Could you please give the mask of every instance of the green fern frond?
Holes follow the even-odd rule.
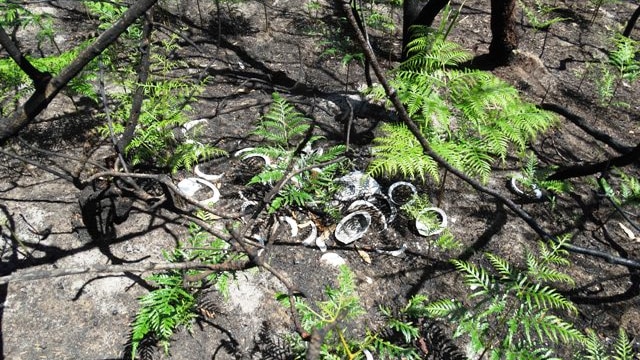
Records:
[[[587,360],[608,360],[610,359],[605,348],[599,338],[597,334],[591,329],[586,329],[586,335],[584,343],[584,352],[585,350],[584,359]]]
[[[465,284],[469,286],[473,292],[472,296],[477,296],[487,294],[491,291],[492,283],[490,276],[485,270],[471,263],[454,259],[451,261],[458,272],[462,273],[465,280]]]
[[[194,310],[196,299],[192,294],[182,288],[182,276],[178,273],[163,274],[153,275],[148,279],[156,283],[159,287],[139,299],[141,307],[132,325],[132,334],[131,338],[132,348],[132,359],[135,359],[136,352],[141,342],[150,334],[155,334],[167,353],[169,340],[178,326],[190,327],[193,319],[197,316]]]
[[[514,271],[511,265],[507,260],[496,255],[491,253],[485,253],[485,255],[494,269],[505,279],[511,279],[515,276]]]
[[[407,45],[407,53],[410,57],[401,65],[401,69],[407,70],[418,71],[424,70],[429,72],[444,68],[448,66],[455,66],[471,59],[472,57],[471,53],[461,47],[459,44],[445,40],[441,37],[434,37],[429,35],[431,32],[423,27],[412,27],[413,31],[413,39]]]
[[[577,313],[577,308],[571,301],[567,299],[555,289],[548,286],[544,286],[540,284],[525,284],[520,288],[518,289],[517,296],[523,302],[528,305],[542,310],[550,308],[555,309],[563,309],[573,313]]]
[[[278,169],[271,169],[267,170],[264,170],[258,174],[253,177],[252,178],[247,185],[258,184],[273,184],[280,180],[284,175],[284,170]]]
[[[422,148],[410,131],[403,124],[382,124],[381,129],[385,136],[375,138],[375,143],[372,150],[375,155],[374,159],[370,164],[367,171],[371,176],[393,176],[400,175],[405,178],[412,179],[420,178],[423,182],[428,174],[437,182],[439,178],[438,164],[431,158],[425,155]]]
[[[634,353],[631,342],[629,338],[623,328],[620,328],[614,347],[615,353],[613,357],[614,360],[633,360],[636,354]]]
[[[585,343],[585,336],[570,323],[554,315],[548,315],[540,312],[539,314],[523,325],[527,327],[532,327],[536,332],[540,340],[544,341],[544,339],[550,339],[557,343],[557,342],[561,341],[564,343]]]
[[[486,182],[491,174],[491,165],[493,159],[482,146],[481,142],[471,139],[464,142],[441,142],[435,141],[431,144],[434,150],[448,162],[453,166],[473,176],[479,177],[482,182]]]
[[[301,139],[310,126],[309,124],[310,120],[297,110],[275,91],[272,95],[273,101],[268,111],[262,118],[253,133],[276,145],[287,147],[291,145],[296,141]]]
[[[443,299],[428,304],[425,309],[430,316],[438,318],[448,316],[458,312],[464,308],[463,304],[459,301],[448,299]]]
[[[564,252],[567,250],[556,248],[554,243],[554,250],[550,250],[544,242],[539,242],[538,250],[539,257],[528,251],[526,252],[525,256],[527,268],[527,275],[536,281],[547,282],[554,282],[565,283],[571,285],[575,283],[574,279],[570,276],[558,270],[549,267],[549,264],[564,266],[570,265],[570,261],[566,258]]]
[[[541,261],[544,265],[548,263],[563,266],[568,266],[572,263],[566,258],[569,256],[569,252],[563,247],[570,242],[572,235],[569,233],[557,237],[556,241],[551,244],[551,249],[545,242],[539,241],[538,244],[539,248]]]
[[[168,166],[171,170],[174,173],[183,168],[188,171],[192,169],[193,166],[199,162],[222,156],[228,156],[227,152],[221,149],[208,145],[192,142],[187,143],[183,143],[177,146],[172,155],[167,160]]]
[[[468,59],[467,53],[456,44],[445,40],[439,31],[417,27],[413,29],[414,35],[408,46],[409,58],[394,71],[391,83],[412,118],[419,126],[422,133],[433,149],[453,166],[470,175],[486,182],[491,174],[491,166],[498,158],[504,161],[515,146],[516,153],[522,153],[537,134],[546,130],[555,123],[555,116],[523,101],[514,87],[488,72],[450,69]],[[436,179],[437,167],[426,164],[412,166],[406,157],[411,156],[419,162],[426,159],[417,154],[421,151],[416,141],[403,137],[389,141],[380,136],[377,142],[380,151],[374,153],[375,157],[370,173],[377,175],[400,175],[413,177],[417,174],[424,178],[425,171],[419,170],[426,165],[429,173]],[[382,97],[381,89],[371,90]],[[397,135],[392,130],[383,133]],[[397,166],[391,162],[401,162]],[[561,184],[549,184],[556,187]]]

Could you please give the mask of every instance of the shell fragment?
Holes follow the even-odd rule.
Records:
[[[336,227],[334,234],[336,239],[343,244],[347,245],[361,238],[367,231],[371,223],[371,215],[366,211],[355,211],[344,217]]]
[[[435,207],[429,207],[424,209],[419,213],[422,215],[430,212],[436,214],[439,218],[440,223],[436,224],[424,222],[417,219],[415,224],[417,232],[422,236],[428,236],[440,234],[447,227],[448,223],[447,215],[442,209]]]

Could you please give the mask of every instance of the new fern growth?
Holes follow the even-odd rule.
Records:
[[[386,320],[386,326],[404,336],[402,341],[392,340],[378,332],[367,329],[364,336],[358,336],[354,329],[366,312],[360,303],[355,284],[355,275],[345,266],[341,266],[336,287],[326,287],[325,292],[325,300],[311,304],[297,297],[294,305],[301,319],[301,324],[306,332],[321,331],[325,334],[320,349],[320,358],[324,360],[350,360],[370,358],[365,354],[375,353],[380,359],[398,359],[417,360],[421,357],[411,344],[419,337],[419,326],[416,319],[422,305],[421,297],[413,299],[401,310],[398,317],[388,308],[382,307],[381,312]],[[293,348],[297,350],[296,359],[303,359],[307,350],[300,337],[296,335],[290,339]],[[277,297],[284,306],[289,307],[291,299],[287,295],[281,294]],[[409,316],[413,319],[400,319]]]
[[[574,284],[572,278],[553,267],[557,265],[568,266],[567,252],[561,248],[570,239],[565,236],[553,245],[539,244],[539,254],[527,253],[526,258],[526,268],[519,269],[503,258],[494,254],[485,254],[490,268],[481,267],[467,261],[451,260],[455,267],[462,275],[471,292],[468,302],[446,299],[427,304],[427,311],[435,318],[446,318],[458,325],[454,336],[468,336],[472,352],[477,355],[486,353],[490,359],[547,359],[556,351],[559,344],[584,344],[587,338],[569,322],[563,319],[559,314],[566,313],[570,315],[576,314],[577,310],[574,304],[558,292],[551,284],[556,283]]]
[[[197,275],[201,270],[187,270],[185,271],[170,271],[150,276],[147,280],[155,284],[156,288],[139,299],[140,308],[132,324],[130,343],[131,358],[135,359],[137,353],[145,339],[150,339],[162,346],[166,354],[169,350],[169,342],[174,332],[181,327],[190,329],[194,320],[198,316],[197,309],[197,294],[189,287],[184,287],[184,275]],[[242,258],[242,256],[229,250],[230,245],[219,238],[213,238],[198,226],[192,223],[189,227],[190,237],[185,241],[180,242],[179,246],[170,253],[165,253],[165,258],[171,262],[200,262],[204,264],[217,264]],[[205,281],[213,286],[224,295],[228,295],[228,284],[234,274],[227,272],[213,272],[206,277]],[[200,212],[196,215],[207,222],[207,213]]]
[[[471,55],[457,44],[446,40],[442,30],[447,27],[441,24],[440,31],[422,27],[413,28],[414,39],[408,44],[407,52],[410,57],[394,71],[391,85],[396,89],[410,116],[417,123],[434,150],[451,164],[469,175],[477,177],[486,182],[491,174],[491,166],[498,159],[505,161],[508,154],[523,154],[529,143],[540,133],[551,127],[556,122],[551,113],[540,110],[520,98],[516,89],[488,72],[456,69],[465,61],[469,60]],[[381,128],[383,135],[375,139],[374,150],[375,157],[368,170],[373,175],[400,176],[423,179],[428,174],[438,182],[438,168],[434,161],[422,153],[422,150],[403,124],[386,124]],[[385,95],[381,86],[368,90],[374,98],[383,99]]]
[[[270,205],[270,212],[275,211],[284,206],[326,205],[336,189],[333,180],[342,167],[340,157],[346,150],[345,146],[341,145],[334,146],[327,149],[313,147],[322,137],[311,135],[301,153],[295,153],[296,147],[305,137],[310,128],[311,120],[305,117],[277,93],[274,93],[272,106],[262,118],[253,133],[265,139],[265,144],[252,150],[249,154],[260,154],[274,160],[270,165],[265,167],[261,172],[252,178],[249,184],[259,183],[272,185],[287,175],[287,171],[295,172],[289,182],[285,184]],[[289,168],[291,161],[294,165]]]
[[[128,27],[122,39],[109,48],[101,57],[110,71],[109,75],[124,91],[108,94],[116,105],[113,111],[113,134],[118,135],[123,133],[130,117],[133,99],[131,95],[139,85],[143,88],[144,98],[134,135],[125,150],[128,160],[135,166],[145,166],[175,172],[183,168],[189,170],[199,161],[227,154],[223,150],[199,142],[194,139],[176,139],[176,135],[189,120],[190,105],[203,90],[206,79],[194,81],[187,75],[177,75],[177,70],[186,64],[182,61],[173,59],[170,55],[179,49],[177,34],[157,41],[152,41],[148,51],[150,52],[150,66],[148,80],[143,84],[137,84],[137,73],[133,66],[139,61],[136,54],[127,51],[136,47],[143,34],[141,23]],[[83,3],[91,14],[100,20],[99,30],[108,28],[126,11],[126,7],[113,3],[87,1]],[[104,138],[112,135],[108,125],[103,125],[97,129]]]

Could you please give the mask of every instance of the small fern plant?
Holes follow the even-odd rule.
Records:
[[[205,81],[195,82],[185,76],[174,76],[175,69],[185,64],[179,61],[169,59],[168,54],[177,49],[177,36],[162,41],[162,46],[152,46],[150,51],[153,51],[151,69],[153,74],[144,86],[144,99],[137,127],[133,138],[124,150],[132,165],[154,167],[175,172],[183,168],[189,170],[199,161],[227,154],[224,150],[191,139],[181,140],[176,139],[176,135],[189,120],[188,114],[191,109],[190,104],[204,89]],[[111,96],[118,104],[113,114],[114,119],[113,130],[116,135],[123,133],[132,108],[132,98],[130,94],[137,85],[133,79],[136,73],[129,71],[124,74],[125,78],[121,84],[127,91],[120,93],[116,93]],[[99,133],[105,137],[111,136],[109,126],[105,125],[99,128]]]
[[[640,79],[640,62],[637,56],[640,51],[640,42],[624,36],[617,34],[610,40],[614,45],[614,49],[609,52],[607,60],[602,62],[598,68],[599,71],[595,78],[600,104],[606,106],[611,105],[620,85],[624,82],[630,84]],[[630,105],[622,102],[615,102],[614,105],[628,107]]]
[[[462,63],[471,59],[471,55],[457,44],[446,39],[446,34],[450,28],[444,16],[439,28],[412,27],[413,39],[409,42],[407,50],[408,58],[392,74],[391,83],[407,110],[435,151],[452,165],[460,170],[485,182],[490,177],[492,164],[498,159],[505,161],[508,154],[523,154],[529,143],[540,133],[550,128],[557,121],[552,114],[538,109],[520,98],[515,88],[488,72],[482,71],[457,69]],[[433,159],[423,154],[423,149],[404,125],[387,123],[381,127],[381,136],[375,138],[373,150],[375,157],[367,171],[374,176],[385,175],[424,179],[427,175],[439,182],[439,167]],[[374,99],[382,100],[386,97],[381,85],[367,90]]]
[[[289,182],[285,184],[270,204],[269,211],[273,212],[284,206],[300,206],[315,205],[326,206],[337,188],[332,181],[342,168],[340,157],[346,150],[345,145],[337,145],[326,149],[313,147],[323,137],[317,136],[310,136],[305,147],[299,154],[295,153],[297,145],[304,140],[306,134],[309,130],[311,121],[298,111],[277,93],[273,93],[273,104],[266,114],[261,119],[253,133],[264,139],[264,144],[248,152],[248,156],[258,154],[273,160],[271,164],[267,166],[250,180],[249,184],[265,184],[272,185],[287,175],[287,170],[296,172]],[[289,170],[289,165],[293,160],[293,167]],[[317,167],[329,162],[321,168]]]
[[[139,299],[140,308],[131,325],[131,334],[129,347],[131,358],[134,360],[142,344],[149,339],[161,346],[165,353],[169,352],[170,339],[176,330],[181,327],[189,330],[198,315],[198,294],[184,283],[184,275],[197,275],[201,270],[187,270],[183,271],[169,271],[151,276],[146,279],[157,287]],[[229,244],[218,238],[211,239],[211,235],[192,222],[189,226],[190,237],[185,241],[180,242],[178,247],[170,253],[164,253],[165,258],[171,262],[201,262],[205,264],[217,264],[242,258],[243,256],[230,251]],[[227,297],[229,283],[233,276],[231,272],[213,272],[202,281],[214,287]],[[198,211],[197,216],[206,220],[208,215]],[[204,284],[191,284],[196,289]]]
[[[337,281],[337,287],[328,286],[325,290],[326,300],[311,304],[301,298],[296,298],[294,306],[301,319],[301,325],[306,332],[311,333],[315,330],[324,333],[324,337],[320,346],[320,358],[324,360],[352,360],[369,358],[367,354],[375,353],[382,359],[399,359],[416,360],[421,358],[410,344],[419,336],[418,325],[409,320],[400,318],[415,311],[416,301],[410,303],[400,311],[399,316],[394,314],[390,309],[382,307],[381,311],[386,321],[386,326],[402,334],[404,341],[394,341],[378,332],[366,328],[365,335],[359,335],[355,329],[357,323],[362,321],[362,316],[366,314],[366,310],[362,307],[355,285],[355,276],[348,267],[343,265],[340,269]],[[298,334],[289,339],[297,359],[304,359],[308,349]],[[279,294],[278,299],[284,306],[289,307],[291,299],[285,294]]]
[[[437,229],[441,224],[441,220],[435,212],[427,211],[423,210],[433,206],[427,195],[418,195],[416,194],[405,204],[401,206],[401,209],[410,219],[419,221],[429,229]],[[462,248],[462,243],[455,238],[449,229],[445,228],[443,232],[432,243],[438,248],[442,250],[454,250]]]
[[[615,169],[612,173],[613,176],[608,180],[603,177],[598,179],[600,186],[603,190],[606,196],[617,205],[621,207],[626,206],[636,207],[640,206],[640,178],[634,177],[626,173],[621,169]]]
[[[575,315],[577,311],[575,305],[558,292],[550,283],[562,283],[572,285],[574,281],[571,277],[555,268],[555,266],[568,266],[567,252],[561,247],[568,242],[568,237],[564,236],[556,243],[550,245],[540,242],[538,254],[528,252],[525,257],[525,269],[519,269],[498,255],[488,253],[484,255],[490,265],[489,269],[465,261],[451,260],[457,271],[463,276],[465,283],[471,291],[468,301],[445,299],[428,304],[426,308],[431,316],[437,318],[445,318],[457,325],[454,336],[468,336],[470,352],[479,358],[485,355],[490,359],[549,359],[561,344],[583,344],[587,340],[584,335],[560,314]]]
[[[593,330],[587,330],[587,339],[583,351],[580,352],[577,358],[581,360],[633,360],[637,359],[639,354],[634,351],[632,345],[631,341],[624,329],[620,328],[615,341],[611,346],[604,345],[603,342]]]
[[[181,169],[190,170],[197,162],[218,156],[225,156],[226,152],[210,145],[201,143],[194,139],[181,139],[177,134],[183,131],[183,126],[189,121],[190,105],[204,89],[206,78],[195,81],[186,75],[176,75],[177,71],[187,65],[182,61],[172,59],[171,54],[179,50],[178,35],[174,35],[152,41],[149,48],[150,56],[149,77],[145,84],[137,84],[137,70],[134,65],[139,62],[138,53],[127,51],[132,48],[137,48],[143,33],[140,21],[127,28],[123,36],[106,51],[101,58],[109,72],[106,76],[121,89],[108,95],[115,104],[112,114],[113,120],[112,129],[106,124],[97,128],[98,133],[105,138],[113,134],[118,136],[124,132],[130,117],[134,92],[139,85],[143,87],[144,97],[137,125],[133,137],[125,149],[126,157],[133,166],[154,168],[164,171],[176,172]],[[88,1],[84,3],[89,13],[99,21],[98,30],[108,29],[128,8],[114,3]],[[106,113],[101,115],[106,119]]]
[[[571,184],[566,181],[556,180],[548,180],[546,179],[554,169],[550,168],[540,169],[538,165],[538,160],[534,153],[529,153],[525,158],[521,173],[522,174],[514,175],[515,179],[516,180],[524,185],[524,189],[522,189],[526,196],[531,194],[526,194],[527,190],[525,189],[535,189],[541,192],[541,198],[549,201],[552,209],[555,208],[556,202],[556,198],[558,195],[565,194],[572,190]]]

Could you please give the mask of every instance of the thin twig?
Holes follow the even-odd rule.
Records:
[[[17,272],[4,276],[0,277],[0,285],[12,282],[22,282],[66,276],[88,274],[115,274],[129,272],[141,273],[151,271],[179,270],[198,269],[206,269],[214,271],[231,271],[244,269],[247,265],[247,261],[232,261],[219,264],[206,264],[199,262],[186,262],[176,263],[162,262],[158,263],[154,262],[150,262],[141,264],[125,264],[121,265],[107,264],[94,264],[89,266],[65,268],[41,270],[41,269]]]
[[[71,175],[64,173],[35,161],[11,152],[7,151],[0,147],[0,153],[4,155],[21,161],[32,165],[42,170],[50,173],[60,178],[75,184],[75,179]]]

